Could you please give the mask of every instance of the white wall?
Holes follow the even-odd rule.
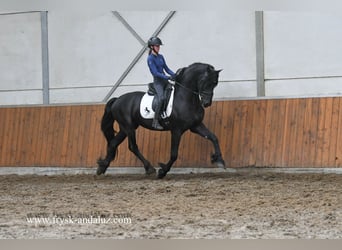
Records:
[[[91,13],[48,11],[49,91],[50,103],[101,102],[140,51],[143,46],[118,19],[111,11]],[[340,63],[342,52],[342,16],[316,13],[294,12],[273,12],[265,11],[264,16],[264,53],[266,98],[280,97],[342,95],[342,70]],[[256,81],[255,11],[234,12],[206,11],[177,11],[159,35],[165,44],[161,50],[167,60],[169,66],[174,70],[199,61],[209,63],[219,69],[223,69],[220,75],[220,82],[215,92],[215,99],[257,98]],[[0,15],[0,105],[43,104],[41,27],[40,12],[5,14]],[[168,15],[169,11],[119,11],[120,14],[145,42]],[[146,64],[146,51],[113,94],[114,97],[133,90],[146,90],[146,85],[152,78]]]
[[[42,75],[41,62],[42,58],[41,39],[41,33],[40,12],[9,15],[0,15],[0,104],[38,104],[42,102]]]
[[[264,17],[265,64],[266,92],[268,96],[294,96],[298,95],[302,96],[321,95],[341,95],[342,91],[342,34],[341,30],[342,24],[342,15],[334,15],[327,13],[322,14],[310,12],[265,12]]]

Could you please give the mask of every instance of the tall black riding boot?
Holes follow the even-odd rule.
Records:
[[[159,130],[163,130],[163,128],[159,123],[160,111],[162,106],[162,102],[160,100],[159,102],[156,109],[154,118],[152,123],[152,127]]]

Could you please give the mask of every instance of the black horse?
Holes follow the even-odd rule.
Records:
[[[214,146],[215,152],[212,156],[211,161],[221,168],[225,168],[225,163],[221,156],[221,152],[217,137],[211,132],[206,127],[202,122],[204,115],[204,108],[212,105],[213,91],[218,83],[218,78],[220,70],[215,70],[212,65],[200,63],[195,63],[187,67],[178,70],[176,74],[175,84],[174,103],[171,115],[166,123],[161,120],[160,123],[164,127],[164,131],[171,131],[171,156],[169,161],[165,164],[159,162],[160,168],[157,177],[162,178],[166,175],[177,158],[180,140],[184,132],[189,129],[194,133],[198,134],[210,140]],[[107,154],[105,158],[98,160],[98,164],[97,175],[104,174],[110,163],[115,157],[117,148],[127,136],[129,141],[129,149],[142,161],[147,175],[156,172],[155,168],[144,157],[139,150],[136,141],[136,135],[135,131],[140,125],[148,129],[153,130],[152,123],[152,119],[144,119],[140,114],[140,102],[145,92],[132,92],[123,95],[118,98],[113,98],[109,100],[105,107],[105,111],[101,123],[101,129],[107,141]],[[114,121],[118,122],[120,128],[119,132],[114,131],[113,126]]]

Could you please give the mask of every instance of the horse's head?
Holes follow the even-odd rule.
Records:
[[[214,91],[214,89],[218,83],[219,72],[222,70],[215,70],[214,67],[208,64],[200,63],[195,63],[187,67],[179,69],[176,74],[176,82],[180,83],[180,85],[187,88],[195,94],[198,95],[200,100],[203,107],[207,107],[211,105]]]
[[[198,91],[201,102],[204,107],[209,107],[212,103],[213,96],[214,92],[214,88],[217,87],[219,74],[221,70],[215,70],[213,66],[209,65],[206,65],[206,69],[204,71],[200,76],[197,85]]]

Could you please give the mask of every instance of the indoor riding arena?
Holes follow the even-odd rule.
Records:
[[[342,73],[340,62],[342,47],[341,16],[307,12],[244,11],[240,12],[218,11],[111,11],[87,13],[52,11],[0,12],[0,58],[2,69],[0,78],[0,239],[254,239],[342,239]],[[127,139],[119,146],[116,157],[104,175],[96,175],[97,160],[106,155],[107,143],[101,131],[101,121],[106,103],[110,98],[134,91],[147,91],[147,84],[153,80],[146,62],[148,52],[147,41],[152,35],[160,37],[164,44],[160,49],[173,71],[196,62],[208,63],[221,70],[211,106],[205,109],[204,125],[217,136],[226,168],[218,168],[210,162],[214,148],[210,141],[188,131],[182,137],[176,162],[165,178],[159,179],[154,175],[146,175],[142,164],[129,149]],[[139,149],[156,169],[170,159],[171,137],[169,132],[157,132],[138,127],[136,136]],[[116,122],[113,129],[119,129]]]

